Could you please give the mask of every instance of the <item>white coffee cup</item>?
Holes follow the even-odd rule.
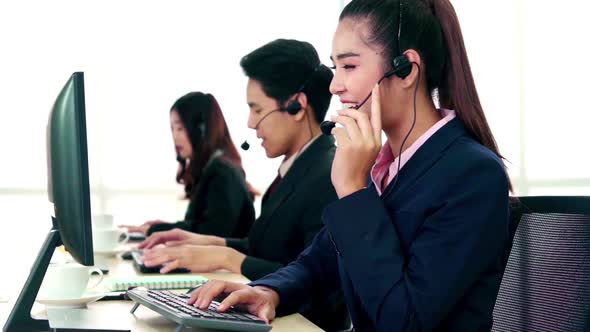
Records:
[[[94,228],[112,228],[114,224],[114,216],[109,214],[97,214],[92,217],[92,223]]]
[[[129,235],[124,229],[113,227],[110,228],[96,228],[92,230],[93,234],[93,246],[95,252],[107,252],[115,250],[118,246],[125,243],[129,240]],[[120,241],[121,235],[124,235],[124,238]]]
[[[71,262],[60,264],[50,264],[46,272],[42,285],[40,293],[41,294],[51,299],[73,299],[80,298],[87,289],[92,289],[99,285],[102,281],[104,276],[100,269],[90,267]],[[92,272],[97,272],[99,276],[98,280],[88,287],[89,277]]]

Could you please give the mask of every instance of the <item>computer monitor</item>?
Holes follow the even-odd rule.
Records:
[[[30,312],[44,277],[55,248],[63,244],[65,248],[78,263],[90,266],[94,264],[92,237],[89,182],[85,114],[84,73],[76,72],[70,78],[60,92],[51,111],[47,127],[48,193],[54,208],[51,229],[35,261],[28,278],[3,329],[6,332],[18,332],[49,331],[49,324],[47,320],[38,320],[31,317]]]
[[[51,112],[47,127],[47,151],[48,189],[49,201],[53,203],[55,220],[63,243],[66,249],[76,261],[84,265],[92,266],[94,262],[92,238],[90,196],[85,112],[84,73],[76,72],[70,78],[58,96]]]

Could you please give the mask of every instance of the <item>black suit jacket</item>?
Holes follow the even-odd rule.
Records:
[[[228,161],[221,157],[213,158],[205,168],[196,188],[196,192],[193,196],[186,211],[185,219],[176,223],[168,224],[160,224],[150,227],[148,235],[155,232],[178,228],[184,229],[190,232],[223,237],[242,237],[247,236],[255,218],[255,213],[252,200],[252,196],[249,192],[242,172]]]
[[[323,135],[315,140],[296,160],[273,192],[268,198],[264,197],[260,215],[252,227],[248,239],[227,239],[227,245],[248,255],[241,267],[242,274],[251,280],[255,280],[275,271],[291,262],[310,244],[317,233],[322,227],[321,215],[324,207],[337,199],[330,177],[335,148],[333,137]],[[344,328],[347,323],[347,314],[341,293],[336,292],[330,298],[315,299],[311,305],[301,311],[307,318],[324,329],[331,330]]]

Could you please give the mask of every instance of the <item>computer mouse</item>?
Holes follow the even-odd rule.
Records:
[[[100,269],[103,274],[104,276],[104,274],[108,274],[109,273],[109,269],[104,268],[100,268]],[[92,275],[98,275],[100,274],[96,271],[92,271],[91,274]]]
[[[124,260],[131,260],[133,259],[132,252],[130,251],[126,251],[121,254],[121,258]]]
[[[140,232],[130,232],[128,233],[129,237],[128,241],[133,242],[140,242],[146,240],[146,235]]]

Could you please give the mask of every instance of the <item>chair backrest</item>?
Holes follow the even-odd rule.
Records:
[[[512,246],[495,306],[493,331],[533,331],[537,332],[552,331],[590,331],[590,197],[519,197],[519,208],[513,207],[510,212],[517,211],[520,218],[513,237]]]

